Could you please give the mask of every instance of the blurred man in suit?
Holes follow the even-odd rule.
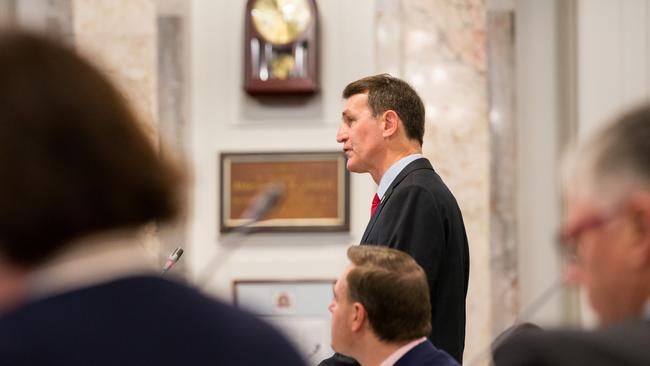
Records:
[[[426,337],[430,332],[430,305],[428,299],[428,288],[425,273],[410,256],[397,250],[376,246],[356,246],[348,249],[348,257],[351,262],[335,284],[333,299],[329,307],[332,317],[332,348],[338,352],[354,357],[362,366],[421,366],[429,365],[452,366],[459,364],[444,351],[435,348]]]
[[[593,331],[565,330],[529,333],[512,339],[501,347],[495,358],[496,365],[650,365],[650,349],[647,344],[650,337],[650,106],[645,105],[624,115],[588,140],[567,160],[565,192],[566,211],[561,248],[566,260],[566,280],[584,287],[590,303],[598,317],[600,327]]]
[[[351,83],[343,90],[344,106],[341,123],[336,137],[347,157],[347,170],[358,173],[369,173],[379,187],[372,203],[371,217],[361,240],[362,244],[388,246],[405,252],[412,256],[425,271],[429,286],[431,306],[431,332],[428,336],[434,345],[446,351],[458,361],[462,362],[465,334],[465,304],[469,275],[469,249],[461,212],[453,195],[422,153],[425,119],[424,104],[414,89],[404,81],[386,74],[381,74],[364,78]],[[336,355],[326,365],[355,365],[352,361]]]
[[[160,277],[159,270],[150,267],[139,242],[141,229],[151,223],[174,219],[180,208],[181,175],[173,163],[161,159],[121,95],[98,70],[72,50],[45,38],[16,31],[0,33],[0,361],[4,365],[93,365],[97,366],[128,365],[303,365],[302,360],[279,333],[254,317],[208,297],[189,287]]]

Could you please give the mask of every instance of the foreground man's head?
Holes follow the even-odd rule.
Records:
[[[566,276],[570,282],[584,287],[602,326],[640,315],[650,296],[650,107],[644,106],[622,116],[583,144],[567,161],[565,190],[566,200],[566,217],[562,233],[562,248],[567,259]]]
[[[443,351],[435,349],[424,337],[428,336],[431,330],[431,309],[429,299],[427,282],[424,271],[409,255],[393,249],[377,246],[355,246],[348,249],[349,266],[345,269],[334,287],[334,296],[329,308],[332,314],[332,348],[339,353],[353,357],[362,365],[367,366],[378,365],[391,356],[396,357],[395,352],[410,344],[411,348],[405,351],[409,357],[425,360],[438,360],[440,365],[456,365],[455,361]]]

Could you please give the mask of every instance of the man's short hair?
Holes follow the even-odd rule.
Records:
[[[348,257],[355,267],[347,274],[348,296],[350,302],[359,302],[365,307],[370,325],[375,334],[382,340],[388,342],[407,341],[430,335],[431,327],[431,311],[428,287],[425,273],[415,260],[405,253],[385,247],[364,245],[350,247],[347,252]]]
[[[416,140],[422,145],[425,125],[425,108],[421,99],[414,89],[406,82],[387,74],[381,74],[367,77],[366,77],[348,84],[343,91],[342,96],[345,99],[357,94],[368,94],[368,103],[375,117],[388,110],[394,110],[402,121],[409,139]]]
[[[650,105],[644,105],[629,111],[599,131],[569,157],[567,170],[567,174],[581,174],[587,178],[587,184],[591,185],[590,189],[606,200],[616,200],[626,191],[633,187],[650,190]],[[565,179],[572,179],[570,175]]]
[[[74,239],[107,230],[135,228],[152,221],[173,218],[179,209],[181,176],[175,166],[161,159],[122,96],[102,73],[71,49],[44,37],[17,31],[0,32],[0,255],[19,265],[30,267],[48,259]]]

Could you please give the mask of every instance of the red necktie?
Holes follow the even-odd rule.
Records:
[[[371,216],[373,215],[380,201],[380,200],[377,194],[375,194],[372,202],[371,209]]]

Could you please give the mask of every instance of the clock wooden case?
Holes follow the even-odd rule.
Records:
[[[319,72],[318,15],[315,0],[247,0],[245,23],[245,46],[244,90],[252,95],[287,94],[311,94],[319,91]]]

